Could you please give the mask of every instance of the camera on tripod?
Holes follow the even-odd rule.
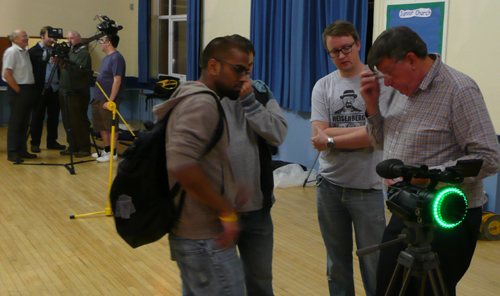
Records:
[[[396,239],[356,251],[357,256],[363,256],[397,243],[404,242],[408,245],[405,250],[400,251],[395,269],[385,295],[406,295],[406,291],[410,286],[410,277],[416,278],[417,282],[411,289],[415,295],[428,295],[432,293],[436,295],[448,295],[439,264],[438,254],[432,251],[431,243],[434,238],[434,227],[439,226],[446,229],[454,228],[459,225],[465,217],[467,212],[467,198],[461,190],[452,185],[462,183],[465,177],[473,177],[478,175],[483,163],[482,159],[463,160],[457,161],[456,166],[448,167],[443,171],[436,169],[429,170],[427,165],[406,165],[399,159],[388,159],[378,164],[376,168],[377,174],[386,179],[394,179],[402,177],[403,180],[388,187],[386,203],[390,211],[403,219],[406,226]],[[430,182],[427,187],[419,187],[411,183],[413,178],[429,179]],[[436,188],[439,182],[448,183],[447,186]],[[426,288],[427,278],[431,285]]]
[[[66,42],[58,43],[57,40],[61,38],[65,38],[63,36],[63,29],[61,28],[48,28],[47,33],[48,31],[48,37],[54,39],[54,43],[52,43],[51,48],[51,56],[59,58],[63,60],[67,58],[71,48],[69,44]]]
[[[465,195],[459,188],[452,186],[447,186],[437,189],[435,188],[439,181],[450,184],[458,184],[463,182],[464,178],[477,176],[483,163],[482,159],[464,160],[458,161],[456,165],[451,167],[447,167],[444,172],[438,169],[429,170],[426,165],[405,165],[401,160],[395,159],[388,159],[378,164],[376,170],[378,175],[386,179],[393,179],[402,177],[403,181],[389,186],[387,194],[387,205],[389,210],[393,213],[401,217],[406,221],[426,225],[435,223],[439,226],[446,228],[452,228],[458,226],[465,217],[467,210],[467,199]],[[431,179],[429,185],[425,188],[410,184],[413,178]]]
[[[117,34],[118,31],[123,29],[123,26],[117,24],[117,22],[104,15],[96,15],[94,20],[98,19],[100,23],[97,25],[97,29],[101,32],[89,38],[84,42],[72,45],[67,42],[58,43],[57,39],[63,38],[63,28],[50,28],[48,31],[48,37],[55,40],[51,47],[51,56],[59,58],[61,61],[65,61],[69,59],[69,55],[72,46],[76,49],[100,38],[107,35]]]

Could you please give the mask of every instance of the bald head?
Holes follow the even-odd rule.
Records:
[[[14,38],[19,36],[20,35],[21,35],[26,32],[25,31],[21,29],[16,29],[18,30],[15,30],[11,33],[9,37],[10,37],[10,41],[13,42],[14,42]]]
[[[16,29],[18,30],[14,30],[10,35],[10,38],[11,42],[19,46],[24,49],[25,48],[28,46],[28,39],[29,39],[27,34],[24,30],[20,29]]]
[[[81,35],[76,31],[75,31],[72,30],[67,33],[68,44],[69,42],[72,46],[73,45],[77,44],[81,42]]]

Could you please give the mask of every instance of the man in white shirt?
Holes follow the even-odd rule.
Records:
[[[9,125],[7,139],[8,160],[17,163],[23,162],[23,158],[37,158],[35,154],[28,153],[26,144],[31,110],[31,105],[36,94],[34,77],[29,55],[27,50],[28,44],[28,35],[24,30],[18,29],[11,33],[10,39],[13,44],[4,52],[2,72],[2,79],[8,84],[7,93],[9,100],[10,111]]]

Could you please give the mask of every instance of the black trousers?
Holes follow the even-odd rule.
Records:
[[[30,116],[31,114],[31,105],[33,104],[36,94],[35,85],[19,85],[20,89],[20,93],[16,93],[9,85],[7,88],[7,95],[9,99],[10,112],[8,132],[7,133],[7,146],[8,156],[13,156],[18,155],[27,151],[27,140]]]
[[[64,128],[67,132],[67,141],[70,145],[69,149],[72,149],[73,152],[90,152],[90,122],[87,114],[90,101],[90,88],[87,90],[80,90],[68,92],[60,91],[59,94],[59,101],[61,109]],[[68,134],[68,130],[72,131]]]
[[[481,224],[482,218],[482,207],[469,209],[466,216],[460,225],[451,229],[446,229],[439,227],[434,229],[434,239],[431,244],[432,251],[437,253],[439,258],[441,271],[443,275],[444,283],[450,296],[456,295],[456,285],[463,276],[469,267],[474,253]],[[377,296],[385,295],[396,266],[398,257],[400,252],[406,249],[407,245],[403,242],[381,249],[379,263],[377,273]],[[385,242],[398,238],[397,237],[406,226],[402,218],[393,214],[384,234],[382,241]],[[416,281],[413,277],[407,290],[406,295],[416,295],[417,290]],[[424,295],[434,295],[430,281],[426,278],[426,289]],[[396,285],[398,293],[401,286],[401,281]]]
[[[50,87],[42,100],[42,93],[40,90],[37,95],[37,99],[32,106],[32,118],[30,127],[31,141],[31,145],[40,145],[45,115],[47,114],[47,144],[54,143],[58,137],[58,130],[60,106],[59,103],[58,91],[54,91]]]

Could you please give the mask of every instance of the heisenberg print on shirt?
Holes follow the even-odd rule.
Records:
[[[365,125],[365,105],[364,100],[355,93],[354,90],[346,90],[340,97],[340,99],[334,100],[332,108],[333,113],[330,114],[330,127],[356,127]]]

